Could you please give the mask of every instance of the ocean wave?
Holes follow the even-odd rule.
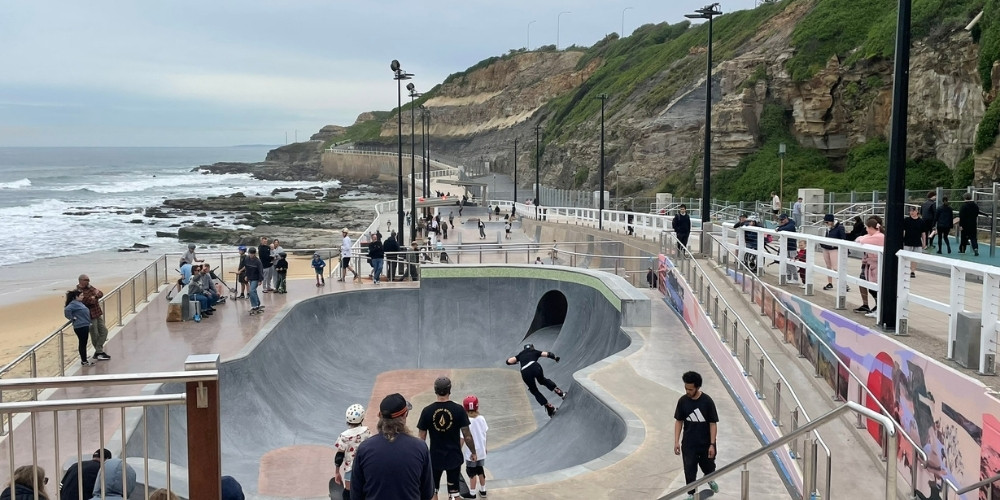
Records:
[[[0,190],[13,189],[18,189],[30,187],[32,184],[29,178],[25,178],[19,180],[10,182],[0,183]]]

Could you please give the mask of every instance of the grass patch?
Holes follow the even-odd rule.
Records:
[[[984,91],[988,92],[992,90],[992,68],[995,61],[1000,60],[1000,0],[986,0],[984,15],[979,24],[980,41],[980,55],[978,67]]]
[[[1000,132],[1000,99],[995,99],[988,107],[977,129],[974,149],[976,153],[982,153],[994,145],[997,137]]]
[[[816,5],[808,15],[797,24],[793,32],[791,43],[796,50],[794,56],[787,61],[786,66],[793,80],[799,82],[807,80],[823,69],[830,58],[835,55],[844,57],[865,42],[874,24],[881,21],[890,11],[895,12],[896,1],[888,0],[817,0]]]
[[[955,189],[962,189],[974,185],[975,179],[975,157],[971,154],[958,163],[953,173],[953,180],[952,187]]]

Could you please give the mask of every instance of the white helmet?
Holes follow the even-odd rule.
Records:
[[[349,406],[346,412],[346,419],[347,423],[352,424],[360,424],[363,422],[366,412],[364,407],[360,404],[353,404]]]

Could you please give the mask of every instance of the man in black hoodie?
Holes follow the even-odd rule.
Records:
[[[383,244],[383,251],[385,252],[386,256],[387,277],[389,282],[395,281],[395,277],[398,271],[397,264],[402,256],[393,252],[400,252],[400,247],[396,238],[396,232],[392,231],[390,235]]]
[[[82,476],[82,486],[85,493],[84,497],[91,496],[99,474],[102,460],[110,460],[112,457],[111,451],[104,449],[100,449],[94,452],[91,460],[79,462],[75,465],[70,466],[64,474],[59,487],[59,498],[62,500],[76,500],[80,498],[78,486],[79,486],[79,477]]]
[[[990,216],[982,211],[976,202],[972,200],[972,195],[966,192],[963,196],[964,202],[959,211],[960,240],[959,249],[959,253],[964,253],[970,241],[975,256],[979,256],[978,245],[978,235],[977,220],[979,215]]]
[[[270,287],[272,280],[273,264],[271,261],[271,248],[267,237],[260,237],[260,244],[258,247],[257,257],[261,262],[263,266],[263,292],[270,292],[272,287]]]

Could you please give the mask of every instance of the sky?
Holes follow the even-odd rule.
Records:
[[[394,109],[398,97],[389,62],[397,58],[420,92],[431,89],[448,75],[515,48],[553,44],[590,46],[614,31],[629,33],[644,23],[681,22],[684,14],[706,5],[706,0],[511,0],[489,3],[476,0],[429,0],[405,2],[394,0],[3,0],[0,11],[0,147],[37,146],[226,146],[248,144],[279,144],[306,139],[326,124],[351,125],[362,111]],[[758,0],[730,0],[720,4],[724,12],[753,8]]]

